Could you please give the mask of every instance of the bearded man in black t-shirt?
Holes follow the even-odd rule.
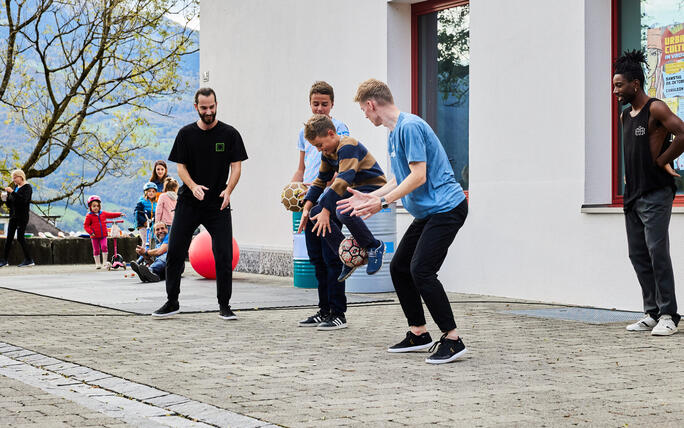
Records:
[[[217,294],[221,319],[232,320],[237,318],[231,309],[229,303],[232,291],[232,229],[230,207],[230,197],[241,176],[241,163],[247,156],[241,136],[235,128],[216,119],[217,104],[215,92],[210,88],[201,88],[194,95],[195,106],[200,118],[195,122],[185,126],[179,131],[168,159],[177,163],[179,176],[184,184],[180,189],[172,225],[167,256],[166,277],[167,302],[151,315],[156,318],[169,317],[179,312],[180,282],[188,249],[194,232],[199,225],[203,225],[212,236],[212,246],[216,268]]]
[[[684,151],[684,124],[681,119],[674,115],[663,101],[650,97],[644,92],[643,85],[645,80],[642,66],[646,61],[642,51],[634,51],[626,53],[616,61],[613,79],[613,92],[621,103],[630,105],[620,116],[623,133],[625,176],[624,207],[629,256],[641,286],[645,315],[643,319],[627,326],[627,331],[649,331],[656,336],[668,336],[677,332],[680,316],[677,311],[674,277],[670,255],[668,230],[676,188],[673,176],[678,176],[670,164],[675,159]]]

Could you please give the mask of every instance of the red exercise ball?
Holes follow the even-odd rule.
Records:
[[[205,229],[193,239],[189,248],[189,259],[192,267],[198,274],[208,279],[216,279],[216,270],[214,257],[212,249],[212,241],[211,236]],[[234,271],[239,259],[239,247],[234,237],[232,243],[233,249],[232,268]]]

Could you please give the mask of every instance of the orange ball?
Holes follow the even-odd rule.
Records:
[[[191,265],[198,274],[208,279],[216,279],[216,270],[214,257],[212,247],[212,242],[211,235],[205,230],[193,238],[188,252]],[[234,270],[239,260],[239,247],[234,237],[232,243],[233,248],[232,269]]]

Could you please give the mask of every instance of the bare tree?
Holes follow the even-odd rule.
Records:
[[[3,72],[10,82],[0,100],[10,107],[10,120],[16,125],[21,125],[33,145],[27,154],[9,153],[0,169],[6,174],[10,165],[22,167],[28,179],[46,177],[54,173],[63,178],[61,188],[39,193],[38,203],[49,203],[62,200],[74,201],[88,188],[109,175],[128,175],[135,152],[149,144],[151,135],[144,113],[152,110],[148,107],[153,101],[183,93],[188,90],[189,82],[183,82],[178,74],[181,58],[198,50],[190,27],[170,23],[166,16],[172,13],[182,13],[190,20],[198,13],[198,1],[174,0],[33,0],[33,13],[29,18],[9,20],[1,23],[14,33],[15,40],[8,40]],[[5,14],[18,18],[25,2],[5,0]],[[67,159],[79,159],[88,167],[78,172],[62,170],[68,165]],[[157,114],[167,114],[162,111],[152,111]]]

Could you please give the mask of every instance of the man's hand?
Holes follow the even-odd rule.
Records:
[[[682,177],[669,165],[671,164],[665,164],[664,168],[666,172],[670,175],[674,177]]]
[[[220,210],[224,210],[230,203],[230,192],[226,189],[224,189],[220,194],[219,196],[224,199],[221,205]]]
[[[327,208],[323,208],[318,214],[311,218],[312,221],[316,221],[316,223],[311,230],[316,233],[317,236],[321,236],[325,237],[327,229],[328,234],[331,232],[330,221],[330,213]]]
[[[302,215],[299,227],[297,233],[301,233],[305,228],[309,218],[309,214],[310,210],[313,205],[313,203],[312,202],[307,200],[303,206]]]
[[[363,193],[351,188],[346,189],[352,194],[352,196],[337,202],[338,208],[340,208],[342,213],[347,213],[351,211],[351,215],[361,217],[365,220],[381,210],[382,206],[380,199],[380,197],[367,193]]]
[[[145,248],[141,246],[137,245],[135,250],[137,254],[143,256],[145,253]]]
[[[210,190],[205,186],[196,184],[192,189],[192,193],[195,198],[201,201],[203,200],[205,194],[204,191],[206,190]]]

